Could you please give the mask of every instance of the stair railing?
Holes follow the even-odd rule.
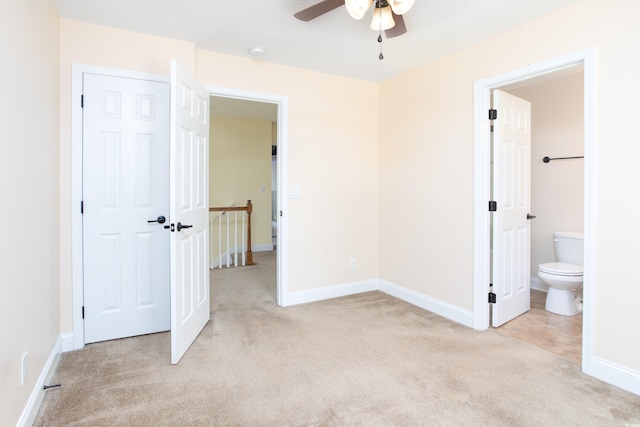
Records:
[[[224,267],[254,265],[252,258],[251,239],[251,221],[252,205],[251,200],[248,200],[246,206],[212,207],[209,208],[209,221],[210,239],[211,269]],[[238,243],[238,228],[240,228],[240,246]],[[238,218],[239,213],[241,218],[241,227]]]

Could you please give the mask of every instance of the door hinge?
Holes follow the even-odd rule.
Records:
[[[83,108],[84,108],[84,95],[81,95],[81,103],[80,107]]]
[[[489,201],[489,210],[490,212],[494,212],[497,211],[497,202],[495,201]]]
[[[81,201],[80,206],[80,213],[83,214],[84,212],[84,203],[85,202]]]
[[[82,319],[86,318],[85,317],[85,308],[86,307],[82,306]]]
[[[495,109],[490,109],[489,112],[489,120],[496,120],[497,118],[497,110]]]
[[[492,292],[489,292],[488,297],[488,302],[491,303],[496,303],[496,294]]]

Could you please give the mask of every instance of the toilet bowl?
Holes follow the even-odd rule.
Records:
[[[572,316],[581,312],[581,300],[578,294],[582,290],[583,282],[583,267],[577,265],[555,262],[542,264],[538,265],[538,276],[549,288],[546,299],[545,308],[548,311],[567,316]]]
[[[583,284],[583,234],[576,232],[554,232],[553,237],[557,261],[553,262],[540,264],[538,268],[538,276],[549,288],[546,299],[545,310],[561,315],[570,316],[578,314],[582,311],[582,303],[580,295]]]

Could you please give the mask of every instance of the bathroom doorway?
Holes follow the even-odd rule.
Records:
[[[536,345],[580,364],[582,343],[582,312],[574,316],[563,316],[545,311],[547,286],[537,277],[537,265],[555,261],[554,247],[552,235],[554,231],[583,231],[584,227],[584,66],[578,65],[550,74],[501,87],[501,90],[531,103],[532,126],[531,163],[531,213],[537,217],[530,222],[531,237],[530,244],[530,281],[531,309],[526,313],[499,327],[499,332]]]
[[[556,79],[567,73],[578,71],[583,78],[583,107],[584,133],[582,143],[584,157],[582,161],[584,170],[582,191],[583,197],[584,264],[582,344],[581,356],[583,373],[591,374],[593,370],[593,251],[591,242],[593,234],[593,218],[595,206],[592,190],[595,186],[595,178],[593,173],[595,161],[595,130],[594,95],[595,81],[594,66],[595,62],[593,49],[585,49],[490,77],[474,82],[475,148],[474,183],[475,181],[474,224],[474,328],[481,330],[489,328],[491,306],[488,302],[487,297],[491,290],[490,255],[490,213],[487,207],[487,202],[490,198],[491,169],[490,130],[491,121],[487,120],[487,112],[491,107],[491,94],[494,89],[512,89],[517,86],[522,87]],[[537,268],[538,261],[532,259],[532,264]],[[534,205],[532,214],[536,214]],[[552,157],[551,153],[543,155]]]

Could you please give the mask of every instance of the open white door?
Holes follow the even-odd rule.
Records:
[[[531,201],[530,189],[531,171],[531,110],[529,102],[495,89],[493,93],[493,104],[498,116],[494,122],[493,145],[493,198],[497,205],[497,210],[493,214],[493,291],[496,295],[496,302],[493,306],[492,317],[492,326],[497,327],[522,314],[530,309],[530,227],[528,219]]]
[[[209,139],[209,92],[176,62],[172,60],[171,97],[170,181],[170,213],[171,295],[171,351],[173,364],[177,364],[210,318],[209,270],[208,265],[208,163]]]

